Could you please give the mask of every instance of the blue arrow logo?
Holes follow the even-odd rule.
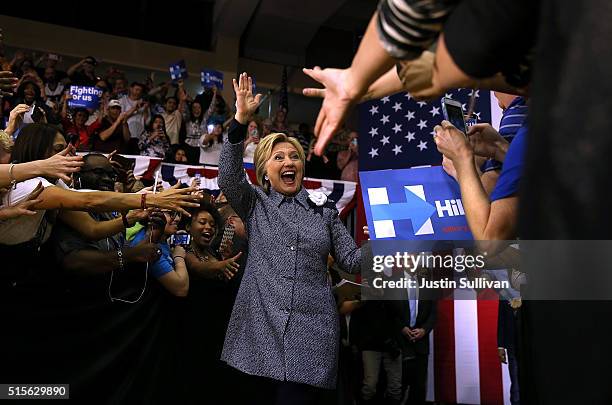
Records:
[[[372,218],[374,221],[383,220],[397,220],[410,219],[413,227],[413,232],[417,232],[436,210],[433,205],[425,201],[406,188],[404,188],[406,199],[406,203],[393,203],[387,204],[371,205]]]

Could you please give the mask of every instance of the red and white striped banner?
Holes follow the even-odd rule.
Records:
[[[430,350],[427,400],[448,403],[493,405],[510,404],[509,398],[510,380],[507,365],[500,362],[497,350],[497,314],[499,301],[495,292],[489,290],[479,293],[478,298],[474,290],[456,290],[453,296],[439,301],[436,326],[430,337]]]

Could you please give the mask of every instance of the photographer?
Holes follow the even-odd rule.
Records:
[[[167,241],[171,236],[177,233],[181,215],[178,211],[164,210],[160,212],[154,212],[150,216],[147,228],[138,232],[130,243],[130,246],[134,248],[144,242],[159,243],[159,247],[158,251],[159,257],[154,263],[150,263],[149,268],[150,273],[157,279],[168,292],[175,296],[184,297],[188,294],[189,288],[189,278],[185,261],[186,253],[184,247],[180,245],[170,246]]]
[[[146,156],[164,158],[170,148],[170,141],[166,132],[164,119],[162,115],[154,115],[151,121],[151,125],[148,127],[146,132],[142,132],[138,140],[138,146],[141,155]]]
[[[149,103],[142,99],[145,92],[145,86],[141,83],[137,82],[133,82],[130,87],[128,95],[123,96],[118,99],[121,105],[123,111],[129,111],[133,110],[133,113],[128,117],[127,122],[129,129],[132,138],[138,138],[145,131],[145,127],[149,122],[150,113],[149,108]]]

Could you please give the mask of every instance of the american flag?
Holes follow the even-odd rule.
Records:
[[[407,93],[399,93],[395,95],[361,104],[359,111],[360,130],[359,143],[360,147],[359,160],[360,171],[407,168],[424,165],[441,165],[442,155],[437,151],[433,138],[433,128],[444,119],[440,100],[430,102],[416,101]],[[476,100],[474,115],[478,122],[491,122],[490,92],[476,90]],[[473,89],[457,89],[447,92],[445,96],[461,102],[466,113]]]
[[[497,355],[497,316],[498,302],[495,297],[476,299],[476,291],[460,291],[474,296],[449,297],[439,301],[436,326],[430,336],[430,346],[427,389],[427,400],[434,402],[472,404],[509,404],[509,372],[506,364],[501,364]],[[407,92],[361,104],[359,112],[360,128],[359,144],[360,171],[410,168],[416,166],[441,164],[442,156],[438,151],[433,140],[433,128],[444,119],[440,99],[430,103],[414,101]],[[491,92],[477,90],[474,114],[478,122],[491,122]],[[460,101],[466,113],[472,89],[458,89],[449,92],[444,96]]]

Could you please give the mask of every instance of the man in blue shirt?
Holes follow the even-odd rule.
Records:
[[[508,146],[506,140],[496,141],[496,136],[476,136],[472,142],[460,131],[447,121],[443,121],[441,125],[435,127],[434,139],[438,149],[444,155],[445,159],[451,161],[456,173],[456,178],[460,186],[462,200],[468,224],[475,240],[504,240],[513,239],[516,235],[516,229],[518,206],[518,186],[522,172],[525,144],[525,139],[527,132],[527,120],[524,120],[512,143]],[[503,161],[502,170],[489,199],[474,162],[475,150],[482,151],[489,151],[489,156],[494,156],[496,160]],[[502,137],[497,133],[498,138]]]

